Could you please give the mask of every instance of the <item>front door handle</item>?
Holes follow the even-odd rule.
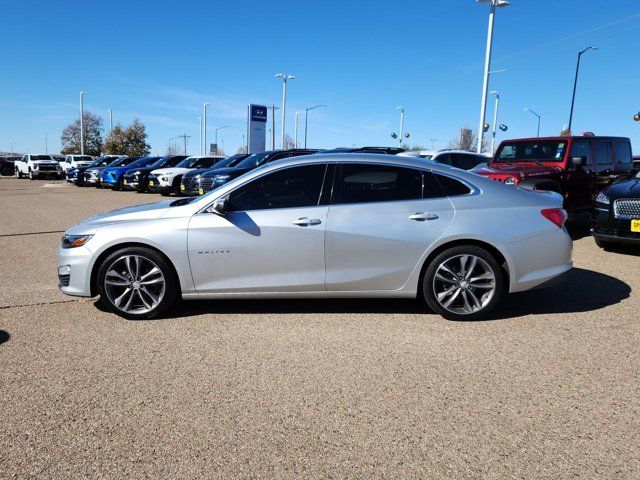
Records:
[[[413,220],[420,221],[434,220],[439,218],[438,214],[433,213],[423,212],[417,212],[410,216],[409,215],[409,219]]]
[[[322,224],[320,219],[311,219],[307,217],[303,217],[294,221],[293,224],[299,226],[309,226]]]

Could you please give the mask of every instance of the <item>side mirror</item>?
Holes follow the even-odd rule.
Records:
[[[586,156],[582,156],[578,157],[573,157],[571,158],[571,162],[573,166],[582,166],[586,165],[587,161],[587,160]]]
[[[228,200],[227,196],[222,198],[219,198],[215,200],[213,204],[206,210],[209,213],[213,213],[221,216],[225,216],[228,211]]]

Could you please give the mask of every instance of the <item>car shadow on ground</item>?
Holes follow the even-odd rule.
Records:
[[[10,334],[7,332],[3,330],[0,330],[0,344],[6,343],[10,338]]]
[[[571,313],[598,310],[622,301],[630,296],[631,289],[628,284],[608,275],[580,268],[575,268],[566,274],[561,282],[551,287],[505,295],[496,309],[485,320],[499,320],[537,314]],[[176,318],[210,314],[303,314],[307,313],[318,314],[413,314],[430,313],[429,308],[422,302],[409,299],[256,299],[245,300],[216,300],[182,301],[167,311],[161,318]]]

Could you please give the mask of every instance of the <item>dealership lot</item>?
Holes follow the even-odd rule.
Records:
[[[0,318],[0,411],[4,417],[0,437],[0,471],[3,477],[121,476],[163,478],[230,477],[437,477],[543,477],[632,478],[640,473],[640,402],[639,289],[640,249],[606,253],[581,231],[575,233],[574,269],[562,286],[509,296],[488,321],[455,323],[424,312],[418,303],[390,300],[192,302],[173,309],[168,319],[135,323],[98,310],[92,300],[75,300],[58,292],[55,253],[63,230],[90,215],[122,206],[158,201],[158,196],[75,187],[63,182],[1,178],[0,187],[2,204]]]

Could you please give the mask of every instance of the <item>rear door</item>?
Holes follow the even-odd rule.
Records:
[[[451,202],[445,196],[431,173],[412,168],[378,164],[346,163],[337,166],[325,236],[326,276],[326,287],[328,291],[363,291],[399,289],[405,284],[420,258],[427,248],[441,236],[451,222],[454,212]]]
[[[574,140],[571,145],[566,177],[566,182],[564,187],[567,207],[572,209],[579,208],[587,208],[591,206],[594,186],[596,182],[596,169],[592,152],[592,146],[590,140]],[[573,165],[573,158],[580,161],[583,165]]]
[[[611,142],[605,139],[593,139],[593,152],[595,167],[595,180],[592,186],[592,192],[598,192],[607,186],[616,175],[614,166]]]

